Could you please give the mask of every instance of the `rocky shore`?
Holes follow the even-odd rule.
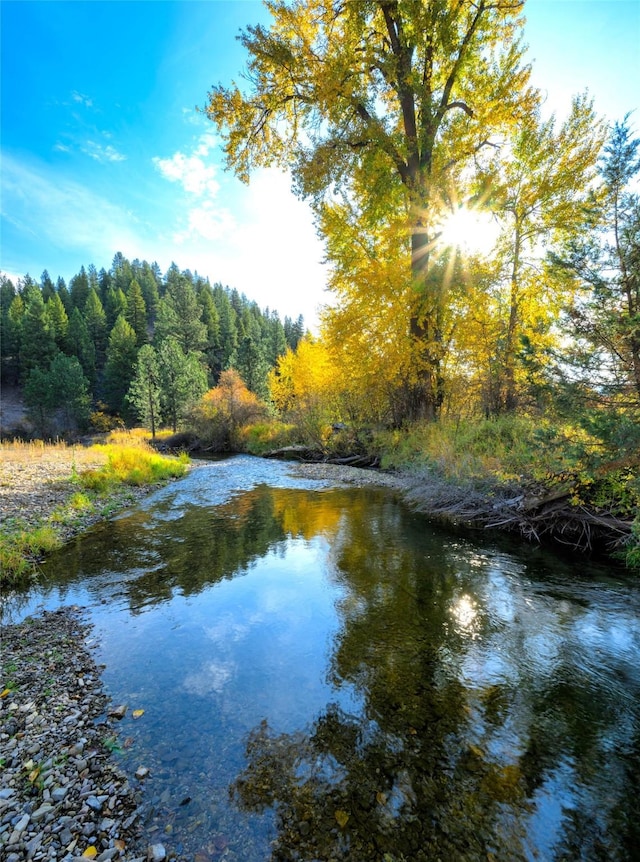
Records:
[[[90,632],[79,608],[64,608],[2,628],[0,670],[0,856],[4,862],[69,862],[76,859],[93,859],[97,862],[159,860],[166,858],[162,846],[141,846],[137,811],[141,784],[136,779],[134,787],[116,765],[110,752],[117,743],[117,720],[123,709],[111,709],[101,683],[100,673],[87,642]]]

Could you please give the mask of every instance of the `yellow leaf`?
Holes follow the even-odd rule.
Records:
[[[132,716],[135,720],[139,718],[144,714],[145,710],[143,709],[137,709],[132,711]]]
[[[28,778],[28,779],[30,783],[34,783],[38,777],[40,773],[40,767],[38,766],[29,773]]]
[[[8,696],[12,689],[6,688],[0,693],[0,698],[4,698],[4,697]]]
[[[95,846],[91,845],[85,849],[84,853],[83,851],[82,858],[94,859],[97,855],[97,850]]]
[[[387,801],[387,797],[386,794],[380,791],[376,791],[376,799],[379,805],[385,805]]]
[[[349,819],[350,815],[346,812],[342,810],[337,810],[335,813],[335,818],[341,828],[345,827]]]

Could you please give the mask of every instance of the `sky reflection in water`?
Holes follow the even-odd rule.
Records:
[[[480,859],[631,859],[640,833],[636,804],[640,783],[640,598],[637,587],[580,564],[580,572],[535,549],[508,550],[438,532],[381,490],[336,489],[290,476],[287,466],[241,457],[197,467],[188,477],[156,494],[140,508],[100,527],[54,556],[46,568],[46,584],[18,613],[72,602],[89,607],[106,685],[115,702],[146,710],[139,722],[127,716],[117,729],[130,746],[120,755],[124,768],[151,767],[145,790],[148,836],[190,860],[330,859],[379,860]]]

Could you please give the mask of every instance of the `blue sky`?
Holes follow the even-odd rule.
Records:
[[[157,261],[164,272],[172,262],[238,289],[263,307],[276,308],[282,316],[302,314],[312,324],[318,304],[325,300],[323,254],[307,205],[291,196],[288,178],[276,171],[259,171],[247,188],[224,170],[212,124],[197,113],[212,84],[238,79],[245,56],[235,37],[246,24],[269,21],[263,6],[251,0],[138,0],[70,0],[2,0],[1,4],[1,131],[2,233],[0,237],[0,270],[16,278],[27,273],[38,279],[44,269],[67,280],[83,265],[109,268],[116,250],[128,257]],[[527,0],[525,37],[534,66],[533,82],[548,94],[547,107],[562,116],[573,94],[589,87],[599,113],[614,121],[640,106],[640,0]],[[634,126],[640,132],[640,111]]]

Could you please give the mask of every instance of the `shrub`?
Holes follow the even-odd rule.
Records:
[[[269,451],[290,445],[296,441],[296,430],[294,425],[273,420],[269,422],[262,422],[246,425],[239,429],[238,436],[239,443],[243,450],[256,455],[262,455]]]
[[[242,427],[266,416],[267,407],[256,395],[248,390],[239,374],[232,369],[221,373],[218,386],[208,391],[191,413],[189,423],[206,448],[217,451],[238,451],[241,447],[241,435],[240,431]]]

